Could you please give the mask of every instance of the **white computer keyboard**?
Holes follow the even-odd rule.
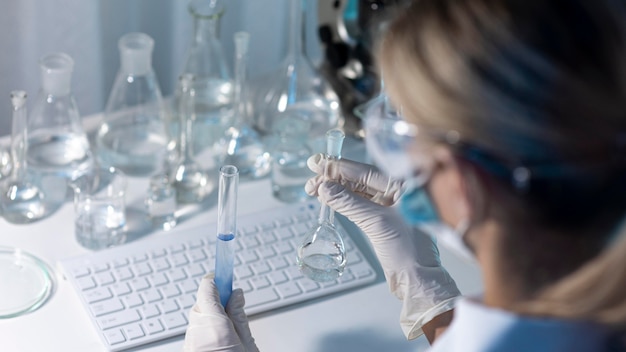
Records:
[[[78,257],[60,261],[61,270],[78,294],[104,344],[112,351],[118,351],[182,334],[186,330],[188,313],[195,301],[198,284],[204,274],[214,270],[216,229],[214,224],[191,229],[177,230],[158,236]],[[245,293],[247,315],[251,315],[353,288],[375,281],[376,273],[361,251],[337,221],[337,225],[344,234],[348,263],[343,275],[335,281],[319,283],[303,277],[295,263],[296,249],[304,232],[316,224],[319,208],[318,202],[314,200],[303,204],[291,205],[238,217],[237,223],[238,233],[233,286],[242,288]]]

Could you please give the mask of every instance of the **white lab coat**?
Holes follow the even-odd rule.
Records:
[[[622,349],[611,349],[607,346],[610,339],[609,331],[593,324],[583,322],[552,319],[545,319],[525,317],[501,310],[488,307],[466,298],[460,298],[456,305],[452,323],[433,345],[429,352],[493,352],[497,351],[516,352],[553,352],[557,351],[584,352],[622,351]]]

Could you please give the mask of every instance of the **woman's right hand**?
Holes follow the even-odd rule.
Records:
[[[391,291],[397,297],[403,302],[400,324],[408,339],[414,339],[422,334],[422,326],[438,315],[453,308],[453,301],[460,293],[454,281],[441,265],[438,249],[431,237],[405,224],[397,211],[392,207],[400,198],[402,191],[402,183],[390,179],[373,166],[345,159],[333,161],[325,171],[326,159],[319,153],[308,158],[308,167],[317,174],[306,183],[305,190],[310,196],[316,196],[324,203],[353,222],[367,235],[381,264]]]

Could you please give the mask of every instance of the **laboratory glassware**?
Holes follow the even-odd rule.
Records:
[[[215,149],[220,138],[223,134],[233,110],[233,85],[232,76],[219,39],[219,31],[220,21],[225,11],[225,0],[190,0],[188,10],[193,20],[193,36],[190,47],[186,55],[185,62],[181,74],[191,74],[196,78],[192,85],[196,93],[195,105],[196,117],[196,122],[193,133],[194,148],[197,153],[207,151],[209,156],[220,162],[218,153]],[[173,135],[177,135],[180,127],[180,118],[176,118],[176,114],[172,114],[173,118],[169,121],[168,128]],[[179,84],[175,90],[174,99],[174,111],[177,111],[184,90]]]
[[[302,243],[297,250],[297,263],[302,273],[306,276],[313,280],[321,282],[334,280],[342,274],[347,262],[346,259],[346,251],[342,235],[334,223],[334,211],[325,204],[321,204],[320,213],[317,226],[307,231],[305,235]],[[327,151],[325,155],[326,160],[324,176],[328,177],[329,164],[335,162],[341,158],[341,149],[345,135],[340,129],[332,129],[326,133],[327,145]]]
[[[75,230],[75,235],[77,242],[88,249],[97,250],[106,248],[124,243],[126,239],[126,218],[125,197],[127,180],[123,172],[112,166],[96,166],[86,173],[82,175],[71,183],[74,191],[74,200],[75,216],[74,220]]]
[[[166,151],[169,139],[165,127],[165,119],[166,111],[158,81],[152,66],[152,56],[154,41],[151,37],[143,33],[129,33],[122,36],[118,42],[121,65],[116,77],[105,108],[104,120],[98,131],[96,138],[96,151],[100,164],[114,166],[129,175],[144,176],[151,174],[158,169]]]
[[[0,291],[0,319],[5,319],[19,316],[35,310],[46,302],[54,290],[54,275],[52,269],[43,261],[34,255],[19,248],[0,246],[0,278],[2,278],[2,288]]]
[[[260,178],[268,175],[271,169],[271,159],[258,132],[251,125],[248,113],[247,85],[246,78],[249,37],[249,33],[241,31],[234,34],[235,50],[235,106],[230,125],[226,130],[224,136],[220,142],[220,146],[225,156],[224,163],[236,166],[241,177],[254,178]]]
[[[307,167],[307,159],[311,156],[312,152],[307,143],[307,135],[309,126],[309,122],[303,118],[296,116],[293,112],[284,114],[287,115],[275,124],[272,137],[268,139],[267,144],[270,149],[272,158],[271,179],[272,194],[276,198],[284,202],[291,203],[302,201],[310,198],[304,190],[304,186],[307,180],[314,175]]]
[[[70,56],[64,53],[53,53],[44,56],[39,60],[42,84],[28,118],[28,163],[31,168],[40,172],[57,174],[71,180],[79,176],[90,169],[93,164],[93,158],[88,139],[82,126],[78,109],[71,90],[71,80],[74,62]]]
[[[193,130],[195,126],[196,114],[196,106],[195,101],[197,92],[194,87],[195,76],[188,74],[182,74],[179,80],[182,93],[179,102],[178,116],[181,120],[180,136],[178,146],[179,148],[180,160],[174,172],[174,185],[176,189],[176,195],[178,203],[197,203],[202,201],[209,193],[213,191],[214,183],[205,170],[194,160],[193,139]]]
[[[27,168],[28,162],[26,157],[29,147],[26,105],[27,96],[25,91],[11,91],[11,101],[13,108],[11,145],[11,152],[13,161],[11,175],[0,184],[0,199],[3,217],[9,222],[19,224],[25,224],[39,220],[50,214],[59,207],[63,199],[59,199],[54,205],[54,197],[47,196],[40,182],[41,178],[29,173]]]
[[[148,193],[145,200],[147,211],[153,225],[166,231],[173,229],[177,223],[177,218],[175,213],[176,209],[176,189],[173,184],[171,177],[164,173],[159,173],[150,177]]]
[[[237,167],[232,165],[224,165],[220,169],[218,193],[217,234],[215,264],[215,281],[219,294],[222,306],[226,307],[232,291],[236,227],[236,216],[238,189],[239,173]]]
[[[297,110],[303,114],[309,119],[311,126],[309,133],[310,142],[323,144],[324,135],[327,130],[340,126],[343,122],[339,98],[333,88],[315,67],[305,53],[304,46],[304,0],[289,0],[289,34],[288,52],[278,70],[272,73],[267,83],[257,89],[254,106],[255,116],[255,127],[263,134],[269,134],[272,130],[272,126],[283,112],[290,110]]]

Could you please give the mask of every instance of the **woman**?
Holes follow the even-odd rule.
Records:
[[[567,0],[559,1],[501,0],[417,0],[394,19],[379,46],[378,57],[388,96],[403,116],[401,121],[385,108],[382,114],[371,114],[366,123],[368,151],[382,170],[346,159],[331,165],[332,182],[319,177],[325,160],[317,155],[308,160],[310,169],[319,174],[308,182],[306,190],[358,225],[371,240],[393,293],[403,302],[400,323],[408,339],[425,333],[435,351],[623,351],[626,322],[626,232],[621,225],[626,205],[626,2],[615,0]],[[231,346],[234,351],[256,351],[242,308],[244,296],[238,291],[224,313],[212,305],[224,326],[197,328],[193,321],[211,307],[196,304],[185,344],[192,350],[207,334],[218,335],[224,342],[208,341],[208,348]],[[484,295],[476,298],[461,298],[452,279],[441,265],[432,237],[477,261],[483,273]],[[210,279],[202,281],[203,297],[217,295]]]

